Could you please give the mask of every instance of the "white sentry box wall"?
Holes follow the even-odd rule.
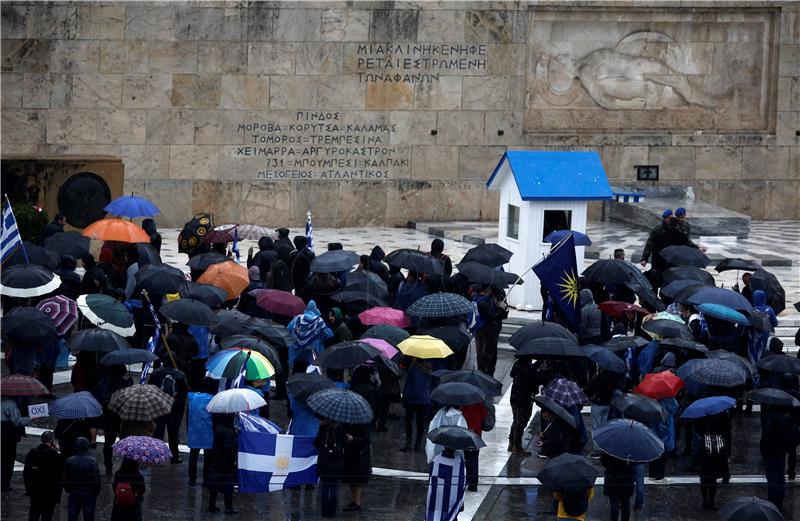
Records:
[[[497,244],[515,253],[509,263],[505,265],[505,270],[518,274],[526,273],[523,278],[524,284],[510,289],[508,301],[511,306],[523,310],[541,310],[543,304],[540,291],[540,283],[538,277],[529,269],[549,252],[551,245],[542,241],[545,210],[563,210],[571,212],[571,230],[586,233],[587,210],[587,201],[578,199],[574,200],[539,200],[523,201],[521,197],[507,158],[498,171],[499,178],[495,185],[500,192],[499,224]],[[507,238],[508,210],[509,203],[520,208],[519,239]],[[583,268],[585,246],[576,247],[576,260],[579,275]]]

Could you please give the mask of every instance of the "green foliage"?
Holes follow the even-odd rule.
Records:
[[[21,237],[24,241],[36,242],[41,235],[44,229],[50,220],[46,211],[35,206],[29,203],[12,202],[11,203]]]

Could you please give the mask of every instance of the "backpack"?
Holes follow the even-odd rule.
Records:
[[[114,504],[118,506],[133,506],[136,501],[136,496],[133,490],[130,482],[121,482],[116,484],[114,491]]]
[[[703,438],[703,450],[705,455],[710,456],[725,456],[727,449],[725,438],[719,434],[705,434]]]
[[[160,385],[160,389],[167,394],[172,397],[174,397],[176,393],[177,388],[176,386],[176,382],[174,378],[171,374],[166,374]]]
[[[487,432],[488,432],[494,429],[496,421],[496,417],[494,404],[490,401],[488,401],[485,404],[487,410],[487,414],[482,421],[481,430]]]

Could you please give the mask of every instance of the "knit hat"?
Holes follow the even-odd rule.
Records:
[[[680,207],[675,210],[675,216],[680,217],[682,217],[686,215],[686,211],[685,208],[681,207]]]
[[[662,214],[662,219],[665,219],[673,215],[673,213],[671,209],[665,209]]]

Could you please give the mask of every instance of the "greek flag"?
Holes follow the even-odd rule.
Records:
[[[279,426],[268,420],[257,415],[243,412],[239,412],[237,415],[239,423],[240,431],[257,432],[275,434],[279,434],[282,432]]]
[[[307,437],[246,431],[241,429],[238,435],[238,463],[239,491],[244,492],[271,492],[303,484],[315,484],[317,480],[316,470],[317,456],[313,437]]]
[[[231,388],[240,388],[244,387],[246,382],[246,378],[247,364],[251,355],[249,350],[241,367],[239,374],[234,380],[231,385]]]
[[[147,346],[147,350],[152,353],[155,353],[161,334],[161,326],[153,307],[148,298],[147,303],[155,324],[155,330],[152,336],[148,341]],[[139,383],[143,385],[147,383],[147,379],[152,368],[152,362],[148,361],[143,365]]]
[[[312,215],[309,209],[306,215],[307,218],[305,228],[305,235],[307,239],[307,248],[313,252],[314,248],[313,239],[313,234]]]
[[[466,474],[464,460],[460,452],[455,452],[454,457],[447,457],[442,453],[436,456],[432,463],[427,499],[426,521],[453,521],[457,519],[458,515],[463,508],[464,498],[466,487]]]
[[[0,240],[1,248],[0,265],[4,265],[8,258],[10,258],[18,248],[22,247],[27,263],[27,258],[17,226],[17,223],[9,201],[5,197],[2,208],[2,232]]]
[[[231,250],[235,255],[237,264],[240,260],[239,238],[238,229],[234,227],[234,234],[232,246]]]

